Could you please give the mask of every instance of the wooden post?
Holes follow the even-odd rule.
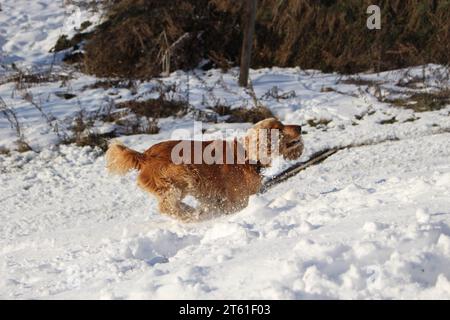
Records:
[[[257,0],[246,0],[244,18],[245,19],[244,26],[243,42],[242,46],[240,66],[239,85],[243,87],[247,87],[248,83],[250,63],[251,63],[251,54],[252,50],[253,38],[255,27],[256,11],[257,3],[256,5]]]

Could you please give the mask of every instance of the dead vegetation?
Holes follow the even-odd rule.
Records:
[[[159,133],[160,129],[158,122],[159,122],[157,118],[144,118],[133,116],[135,117],[129,117],[115,121],[116,126],[117,124],[117,129],[116,131],[118,135],[126,135],[147,134],[155,134]]]
[[[52,49],[51,48],[50,52],[57,52],[71,48],[76,49],[78,49],[79,45],[79,43],[85,39],[86,39],[87,34],[77,34],[73,37],[69,39],[67,35],[64,34],[59,37],[56,43]]]
[[[133,90],[131,91],[135,90],[136,84],[136,82],[130,79],[124,79],[126,80],[118,79],[108,79],[104,80],[99,80],[89,85],[83,86],[82,91],[90,89],[102,89],[119,88],[123,88]]]
[[[8,156],[10,154],[10,150],[5,147],[1,146],[0,147],[0,155],[4,155]]]
[[[368,79],[364,79],[360,77],[350,77],[348,78],[340,80],[339,83],[352,85],[361,86],[376,86],[382,84],[378,81]]]
[[[416,72],[412,73],[410,68],[406,69],[394,86],[378,80],[369,79],[365,79],[359,76],[354,76],[339,80],[338,83],[350,84],[358,86],[358,92],[357,96],[362,97],[366,103],[371,106],[370,102],[366,98],[367,95],[375,98],[380,102],[387,103],[394,107],[410,109],[416,112],[423,112],[440,110],[450,105],[450,90],[448,85],[450,78],[450,69],[445,67],[427,70],[425,64],[422,70],[422,74]],[[380,121],[381,124],[391,124],[398,121],[395,117]],[[321,92],[337,91],[336,89],[327,87],[326,89],[322,88]],[[413,122],[419,118],[413,117],[402,122]],[[355,116],[356,120],[362,120],[365,115]],[[368,115],[372,115],[369,111]]]
[[[74,119],[72,125],[68,127],[72,134],[71,137],[62,142],[66,144],[73,143],[78,146],[85,146],[98,147],[103,151],[107,151],[108,143],[109,139],[116,137],[116,133],[113,131],[101,134],[94,131],[94,126],[99,117],[99,112],[93,113],[88,113],[82,108],[78,113]]]
[[[61,81],[63,83],[67,82],[72,78],[71,74],[56,73],[51,70],[27,69],[21,69],[14,65],[15,72],[11,75],[7,76],[0,80],[0,85],[8,83],[15,83],[15,89],[18,90],[26,89],[31,87],[45,83],[57,82]]]
[[[101,76],[118,76],[130,78],[149,78],[159,74],[164,71],[163,64],[169,56],[170,70],[193,68],[209,53],[216,52],[222,52],[222,46],[214,36],[220,34],[232,41],[226,28],[231,25],[216,23],[227,13],[215,11],[207,0],[184,1],[180,0],[167,1],[157,0],[123,0],[113,2],[107,13],[107,21],[99,26],[86,46],[86,55],[84,61],[86,71]],[[239,18],[230,16],[230,21],[235,21]]]
[[[324,119],[320,118],[322,119],[309,119],[307,120],[307,124],[311,127],[313,127],[319,129],[326,130],[328,125],[328,124],[332,121],[328,119]]]
[[[256,31],[252,61],[252,67],[278,66],[283,67],[297,66],[344,73],[352,73],[369,70],[380,71],[433,62],[447,64],[450,60],[450,1],[380,0],[377,4],[381,7],[382,30],[367,30],[365,9],[372,3],[368,0],[333,1],[325,0],[260,0],[258,6]],[[237,63],[240,52],[241,40],[241,22],[242,1],[228,0],[175,0],[171,1],[155,0],[114,0],[107,8],[107,20],[95,30],[86,45],[83,60],[85,70],[100,76],[114,76],[134,78],[150,78],[168,70],[191,69],[205,59],[210,61],[205,67],[221,67],[225,69]]]
[[[225,122],[230,123],[256,123],[262,120],[269,118],[274,117],[273,113],[266,107],[262,106],[246,107],[241,107],[233,108],[230,106],[220,104],[209,109],[213,111],[218,115],[225,118]]]
[[[410,97],[406,98],[396,99],[391,100],[387,99],[385,102],[392,104],[393,106],[405,108],[414,110],[416,112],[436,111],[450,105],[450,89],[446,88],[435,92],[427,92],[413,93]]]
[[[64,0],[63,3],[65,5],[74,5],[81,8],[86,9],[93,11],[98,11],[105,5],[114,1],[116,0]]]
[[[256,123],[262,120],[269,118],[274,117],[273,113],[267,107],[261,106],[258,106],[249,108],[240,107],[230,110],[229,115],[225,122],[234,123]]]
[[[21,96],[23,100],[24,100],[33,106],[41,115],[51,129],[62,142],[68,139],[68,137],[66,133],[61,126],[57,118],[50,112],[44,109],[42,101],[40,96],[36,97],[31,91],[25,89],[20,91]]]
[[[17,151],[22,152],[33,150],[30,146],[26,141],[25,136],[23,132],[22,127],[20,123],[14,110],[9,107],[0,96],[0,113],[4,115],[11,127],[15,132],[17,138],[16,143],[17,147]],[[6,154],[9,153],[9,150],[4,149],[2,154]]]
[[[398,122],[395,116],[387,119],[384,119],[379,121],[379,124],[385,125],[388,124],[392,124]]]
[[[112,99],[93,112],[88,112],[83,108],[80,107],[80,111],[76,115],[68,127],[70,135],[61,142],[67,144],[73,143],[79,146],[86,146],[97,147],[106,152],[108,141],[112,138],[125,135],[146,134],[154,134],[158,133],[160,129],[158,125],[158,117],[152,117],[147,114],[142,114],[136,113],[131,109],[123,105],[119,107]],[[114,123],[113,129],[107,132],[100,133],[95,126],[100,122]]]
[[[69,100],[75,98],[76,96],[75,94],[67,92],[55,92],[55,95],[60,98],[62,99]]]
[[[277,101],[288,99],[292,99],[292,98],[296,97],[296,92],[292,90],[287,92],[283,92],[278,86],[274,86],[266,92],[261,98],[262,100],[274,99]]]
[[[209,106],[208,108],[220,116],[225,117],[225,122],[232,123],[256,123],[265,119],[275,117],[271,110],[262,103],[261,100],[274,99],[278,101],[281,99],[287,99],[295,97],[295,92],[292,91],[284,93],[276,87],[273,87],[260,97],[258,97],[254,89],[252,82],[250,81],[248,86],[245,90],[246,94],[250,97],[250,101],[253,105],[248,107],[248,101],[243,101],[242,106],[235,108],[233,108],[214,96],[212,89],[209,95],[210,99],[215,102],[213,106]],[[216,84],[220,84],[224,87],[223,79]]]
[[[137,101],[133,100],[120,103],[116,106],[118,109],[125,108],[129,109],[134,113],[140,116],[151,118],[161,118],[173,116],[176,117],[181,117],[186,114],[188,109],[187,104],[183,101],[170,100],[158,99],[148,99],[143,101]]]

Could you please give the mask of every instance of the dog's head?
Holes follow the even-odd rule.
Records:
[[[303,151],[303,141],[301,135],[301,126],[297,125],[285,125],[280,121],[274,118],[269,118],[256,123],[252,128],[248,130],[245,140],[245,146],[249,160],[259,161],[264,165],[270,165],[273,158],[278,155],[282,155],[285,159],[292,160],[299,158]]]

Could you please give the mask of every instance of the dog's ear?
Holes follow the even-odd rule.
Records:
[[[247,160],[254,164],[258,162],[263,166],[270,166],[273,154],[278,154],[278,150],[271,150],[274,148],[278,148],[279,141],[271,141],[274,139],[280,140],[278,135],[273,135],[272,129],[268,128],[255,128],[253,127],[247,131],[247,134],[244,141],[244,145],[246,152]]]
[[[294,160],[300,157],[303,152],[304,147],[303,140],[301,135],[302,131],[301,126],[297,125],[285,125],[282,133],[282,137],[280,145],[280,152],[285,159]]]
[[[283,133],[294,138],[300,136],[302,132],[302,129],[300,125],[285,125],[283,129]]]

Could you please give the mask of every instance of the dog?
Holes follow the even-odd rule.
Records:
[[[106,153],[107,168],[109,172],[122,175],[135,168],[139,172],[137,180],[138,186],[157,197],[160,212],[184,222],[191,222],[203,220],[218,214],[228,214],[236,212],[246,207],[250,196],[259,192],[262,185],[261,169],[270,166],[274,156],[281,155],[286,159],[293,160],[300,157],[304,149],[300,125],[285,125],[274,117],[257,122],[252,128],[248,130],[243,142],[237,140],[229,141],[218,140],[208,141],[175,140],[162,142],[154,145],[142,153],[133,150],[119,143],[112,143]],[[190,152],[196,148],[196,143],[200,153],[204,156],[206,152],[215,159],[219,155],[231,161],[217,161],[213,163],[207,161],[195,162],[195,152]],[[193,196],[198,202],[197,208],[188,205],[182,201],[188,195]],[[174,161],[174,150],[179,150],[181,145],[187,149],[175,154],[183,158],[185,162]],[[260,134],[269,131],[277,134]],[[263,144],[266,152],[262,155]]]

